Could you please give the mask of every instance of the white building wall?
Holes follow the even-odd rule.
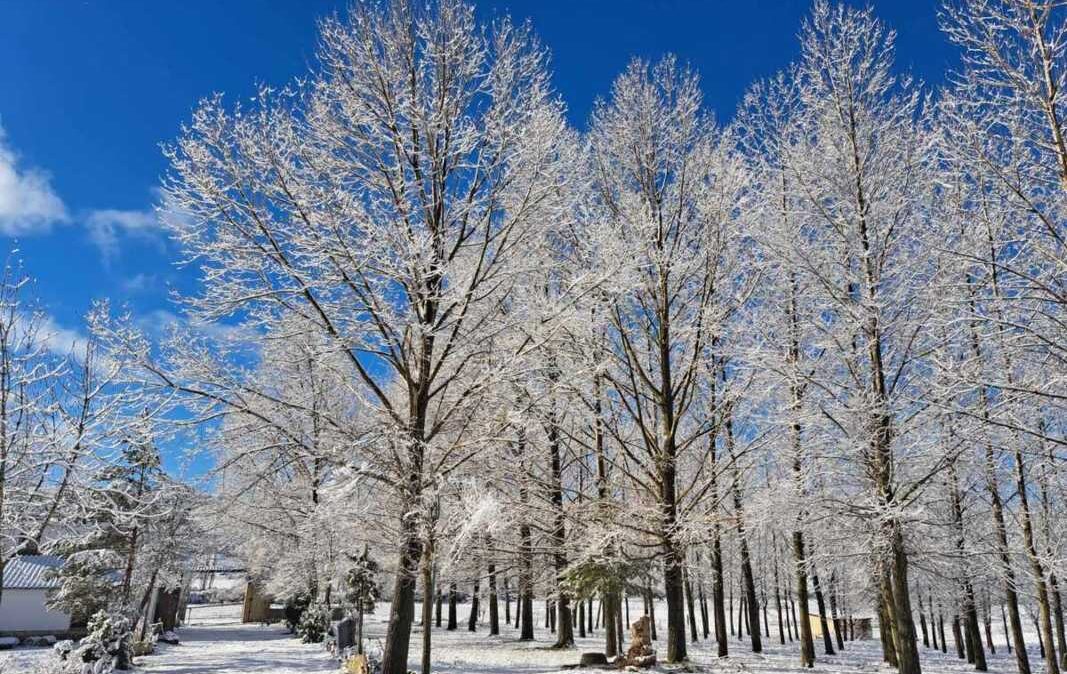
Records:
[[[49,632],[63,632],[70,628],[70,617],[62,612],[47,610],[46,605],[46,589],[4,589],[0,601],[0,632],[19,632],[26,631]]]

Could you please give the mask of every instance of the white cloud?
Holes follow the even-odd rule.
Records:
[[[132,294],[141,293],[154,288],[157,282],[157,276],[153,274],[138,273],[122,280],[121,285],[124,291]]]
[[[40,328],[42,340],[47,349],[53,353],[60,356],[84,354],[87,342],[87,337],[78,331],[60,326],[52,316],[44,316],[41,320]]]
[[[65,205],[51,187],[49,174],[35,167],[20,167],[17,154],[7,143],[4,131],[0,125],[0,234],[8,236],[28,235],[48,231],[52,225],[69,219]]]
[[[91,211],[86,218],[85,225],[88,231],[90,240],[100,251],[106,264],[116,258],[119,252],[120,237],[132,237],[147,241],[161,242],[161,226],[155,212],[150,210],[128,210],[105,209]]]
[[[77,358],[84,353],[88,340],[87,336],[78,330],[64,327],[52,315],[39,311],[35,311],[31,313],[19,313],[14,316],[14,327],[19,340],[24,340],[27,345],[33,344],[35,350],[46,351],[59,356],[73,355]]]
[[[244,343],[253,339],[254,335],[253,331],[245,326],[215,322],[205,322],[193,321],[165,309],[155,309],[144,314],[136,320],[138,326],[154,339],[163,339],[171,328],[186,329],[212,340],[234,343]]]

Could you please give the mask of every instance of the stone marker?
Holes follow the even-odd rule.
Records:
[[[600,652],[581,653],[579,666],[580,668],[596,666],[605,666],[609,664],[606,655]]]
[[[345,648],[350,648],[355,645],[355,621],[350,617],[345,617],[337,623],[336,630],[336,647],[338,653],[343,653]]]
[[[631,643],[625,655],[624,664],[628,666],[643,668],[653,667],[656,663],[656,652],[651,646],[650,624],[652,619],[648,616],[643,616],[631,625]]]

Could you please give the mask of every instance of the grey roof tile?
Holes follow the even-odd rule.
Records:
[[[47,555],[17,555],[9,560],[4,570],[3,579],[3,589],[52,589],[58,587],[59,583],[50,572],[61,567],[64,562],[63,558]]]

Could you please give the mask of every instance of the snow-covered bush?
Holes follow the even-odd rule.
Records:
[[[304,643],[320,643],[324,640],[330,625],[330,615],[328,607],[322,604],[313,604],[304,610],[296,629],[296,633]]]
[[[53,654],[60,660],[66,660],[75,647],[75,643],[71,640],[61,640],[53,646]]]
[[[302,619],[304,613],[308,607],[310,600],[306,594],[297,594],[291,598],[286,602],[284,610],[286,627],[290,632],[295,634]]]
[[[130,663],[132,630],[129,620],[125,617],[110,615],[102,610],[91,616],[87,626],[88,632],[68,657],[69,662],[92,664],[91,674],[99,674],[116,669],[123,670],[128,668]]]

